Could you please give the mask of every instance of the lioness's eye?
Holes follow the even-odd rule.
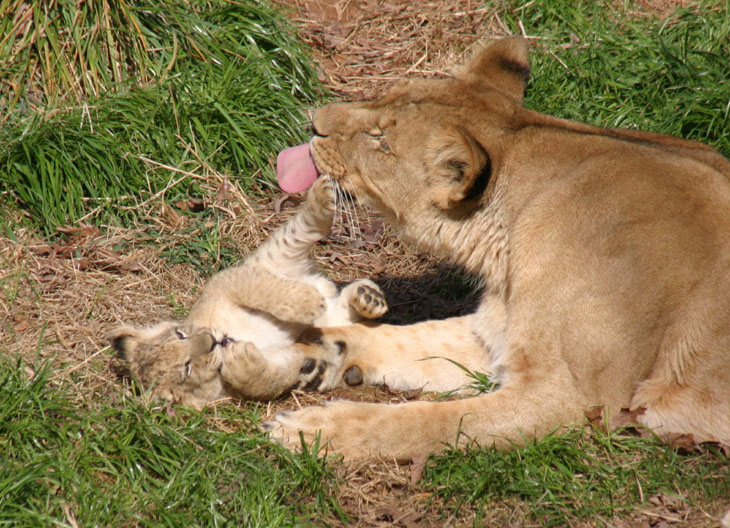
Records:
[[[379,137],[383,136],[383,132],[381,128],[379,127],[374,127],[366,132],[367,135],[374,137]]]
[[[185,363],[184,368],[185,366],[185,376],[188,377],[190,376],[191,372],[191,360],[189,360]]]
[[[175,329],[175,333],[178,338],[182,340],[187,338],[186,334],[180,329],[178,328],[179,329]]]

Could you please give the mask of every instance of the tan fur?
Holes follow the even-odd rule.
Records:
[[[452,260],[484,279],[485,293],[479,310],[469,317],[402,327],[363,325],[323,330],[318,348],[344,347],[339,373],[357,364],[369,383],[385,382],[398,388],[455,389],[469,382],[461,370],[443,358],[450,358],[474,370],[491,373],[500,388],[491,394],[450,402],[422,402],[392,405],[341,402],[281,414],[265,426],[274,439],[293,449],[299,445],[299,431],[311,442],[319,430],[331,449],[348,457],[379,455],[404,459],[466,441],[504,447],[549,433],[562,425],[581,423],[587,408],[601,404],[612,414],[624,407],[646,408],[641,420],[660,434],[689,433],[697,440],[730,441],[730,162],[708,146],[660,134],[600,128],[539,114],[521,106],[528,70],[526,40],[506,39],[487,47],[449,79],[408,81],[377,102],[330,104],[314,113],[312,150],[319,169],[355,188],[359,198],[381,210],[409,239],[427,251]]]
[[[166,399],[199,408],[212,401],[229,396],[268,400],[294,387],[324,389],[334,385],[335,375],[329,366],[339,353],[316,350],[307,356],[292,345],[304,330],[312,326],[342,325],[382,315],[387,309],[382,293],[369,279],[352,282],[339,293],[335,285],[319,272],[310,257],[311,247],[329,232],[334,212],[332,182],[321,178],[314,186],[301,210],[240,266],[224,270],[211,278],[185,320],[179,323],[165,322],[148,329],[121,327],[110,334],[109,340],[153,399]]]

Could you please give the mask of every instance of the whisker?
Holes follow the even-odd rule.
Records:
[[[357,209],[352,196],[349,192],[347,195],[349,200],[348,202],[349,204],[351,213],[350,216],[351,233],[354,238],[361,238],[360,221],[357,213]],[[352,221],[354,216],[354,222]]]
[[[354,215],[357,221],[357,225],[358,237],[362,239],[362,232],[360,227],[362,224],[361,220],[357,212],[358,206],[362,215],[362,220],[369,222],[370,220],[370,215],[368,211],[359,199],[357,199],[354,186],[349,182],[347,191]]]
[[[343,217],[343,233],[344,231],[344,227],[348,226],[349,235],[352,236],[353,232],[352,211],[351,205],[349,200],[347,191],[344,188],[344,183],[341,188],[342,203],[343,207],[342,209]]]
[[[343,210],[346,205],[344,198],[344,193],[338,181],[332,179],[335,198],[335,215],[333,221],[333,226],[332,231],[333,235],[341,234],[342,229],[340,224],[344,221]]]

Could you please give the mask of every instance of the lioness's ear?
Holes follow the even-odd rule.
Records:
[[[116,351],[120,358],[126,361],[132,361],[139,344],[140,330],[129,326],[123,326],[117,328],[109,333],[106,337],[112,348]]]
[[[430,165],[436,170],[431,176],[432,203],[443,210],[449,210],[460,204],[471,201],[476,202],[484,192],[488,184],[490,173],[490,161],[487,153],[471,134],[459,127],[452,127],[444,130],[431,139],[430,151],[434,157]]]
[[[495,42],[476,52],[472,58],[460,69],[455,72],[456,76],[461,78],[471,83],[488,83],[521,104],[530,71],[528,56],[529,41],[520,37],[510,37]]]

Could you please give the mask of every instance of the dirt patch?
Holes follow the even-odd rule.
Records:
[[[409,76],[445,76],[452,66],[461,62],[459,58],[481,38],[505,35],[506,29],[499,19],[499,11],[474,0],[456,1],[443,0],[419,2],[376,0],[276,0],[279,5],[292,9],[291,17],[301,26],[301,38],[311,46],[318,65],[320,79],[336,94],[352,100],[368,99],[380,95],[398,79]]]

